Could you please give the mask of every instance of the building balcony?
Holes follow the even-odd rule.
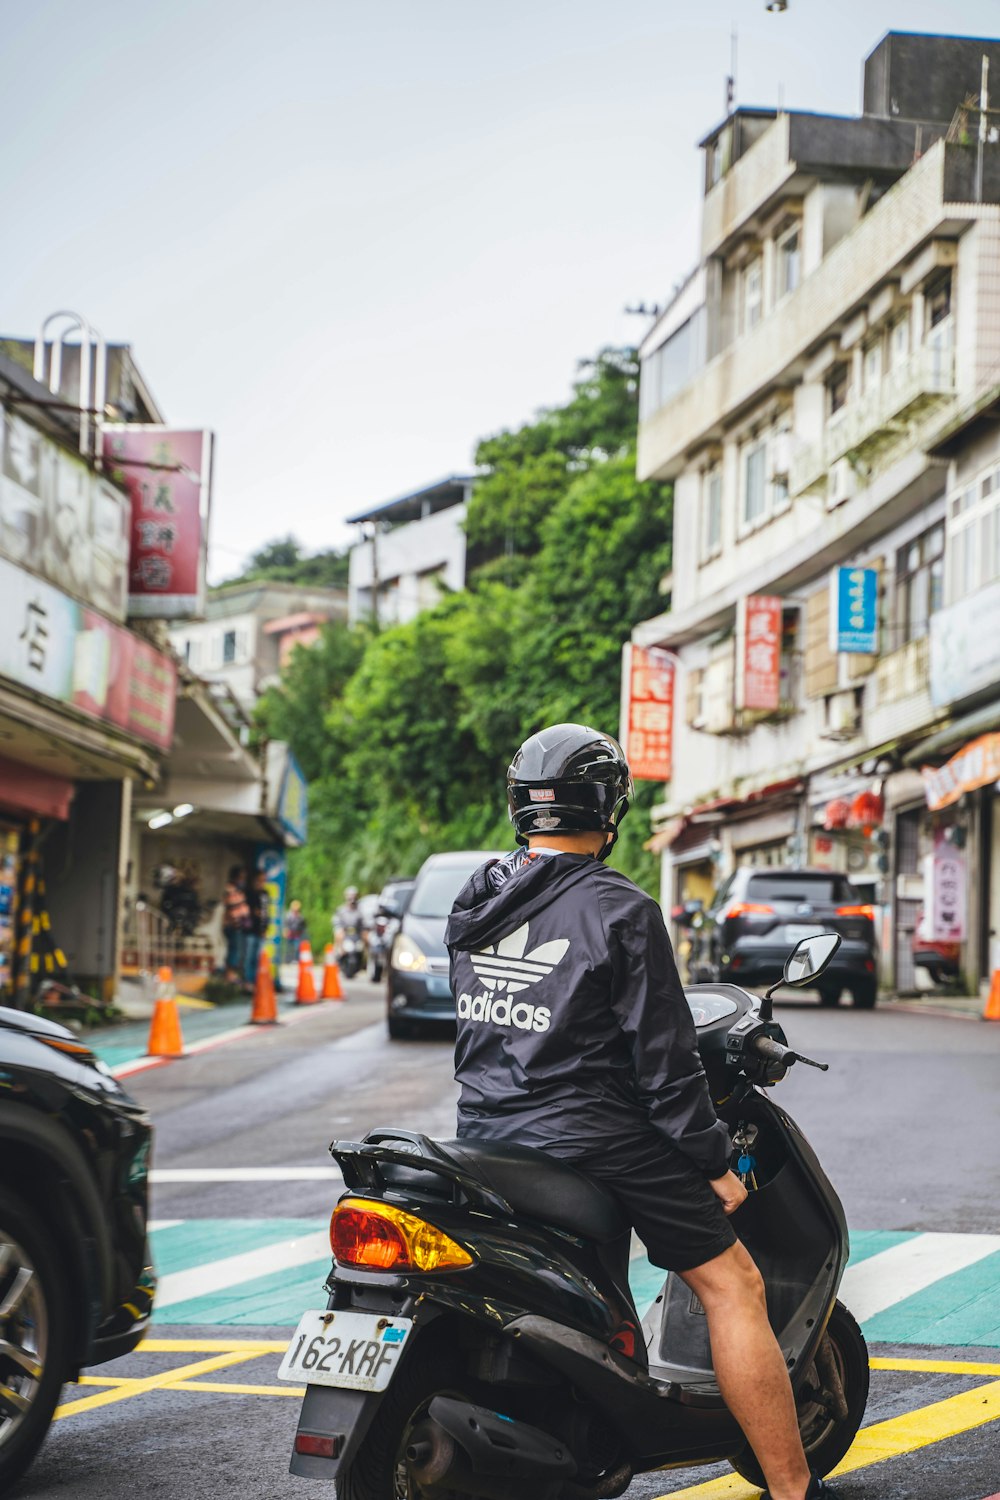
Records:
[[[827,465],[823,442],[819,441],[811,444],[802,444],[794,450],[790,462],[788,480],[790,496],[794,498],[805,494],[818,492],[825,489],[827,476]]]
[[[640,479],[672,479],[709,442],[720,441],[732,419],[761,400],[772,390],[796,383],[806,351],[843,324],[862,299],[915,255],[932,237],[954,231],[955,220],[975,217],[976,207],[946,203],[944,192],[945,145],[941,141],[932,147],[825,258],[821,264],[754,329],[713,359],[700,374],[657,411],[649,414],[639,427],[637,469]],[[744,168],[757,147],[738,165]]]
[[[847,405],[829,419],[824,442],[824,456],[828,467],[841,458],[870,461],[883,451],[896,446],[910,432],[910,426],[932,408],[937,408],[955,398],[954,355],[950,347],[928,344],[915,351],[902,365],[887,376],[873,395]]]
[[[926,635],[910,641],[896,650],[880,658],[875,670],[874,678],[878,704],[882,707],[898,704],[928,691],[930,678],[930,637]]]

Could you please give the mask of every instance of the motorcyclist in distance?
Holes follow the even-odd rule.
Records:
[[[697,1048],[697,1037],[658,904],[605,862],[634,793],[628,766],[618,741],[587,726],[561,723],[528,738],[514,757],[507,780],[509,810],[520,849],[479,869],[458,896],[447,929],[453,991],[457,998],[456,1076],[461,1086],[457,1135],[535,1147],[574,1164],[611,1192],[643,1241],[651,1262],[680,1275],[705,1308],[719,1390],[751,1445],[769,1483],[768,1500],[833,1500],[834,1492],[807,1469],[788,1371],[768,1319],[763,1279],[728,1220],[748,1194],[730,1167],[732,1144],[715,1112]]]

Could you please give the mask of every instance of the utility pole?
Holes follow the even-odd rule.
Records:
[[[982,58],[981,84],[977,157],[975,202],[983,203],[984,181],[984,159],[989,108],[989,57],[985,53]]]
[[[379,623],[379,569],[377,540],[378,536],[378,523],[376,519],[372,523],[371,545],[372,549],[372,623],[377,631]]]

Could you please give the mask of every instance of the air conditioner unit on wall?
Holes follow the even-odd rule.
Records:
[[[857,492],[857,473],[848,459],[841,459],[832,465],[829,471],[827,497],[827,508],[832,508],[851,498]]]
[[[826,723],[821,738],[835,740],[844,740],[852,738],[860,732],[861,722],[860,702],[855,691],[851,690],[833,694],[826,698]]]
[[[770,479],[781,478],[787,478],[790,472],[792,453],[792,435],[790,431],[782,431],[774,436],[770,445]]]

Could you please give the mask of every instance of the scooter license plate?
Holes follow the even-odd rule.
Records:
[[[324,1311],[304,1312],[278,1370],[278,1378],[298,1384],[312,1384],[367,1391],[381,1391],[386,1389],[395,1371],[412,1327],[411,1319],[348,1311]]]

